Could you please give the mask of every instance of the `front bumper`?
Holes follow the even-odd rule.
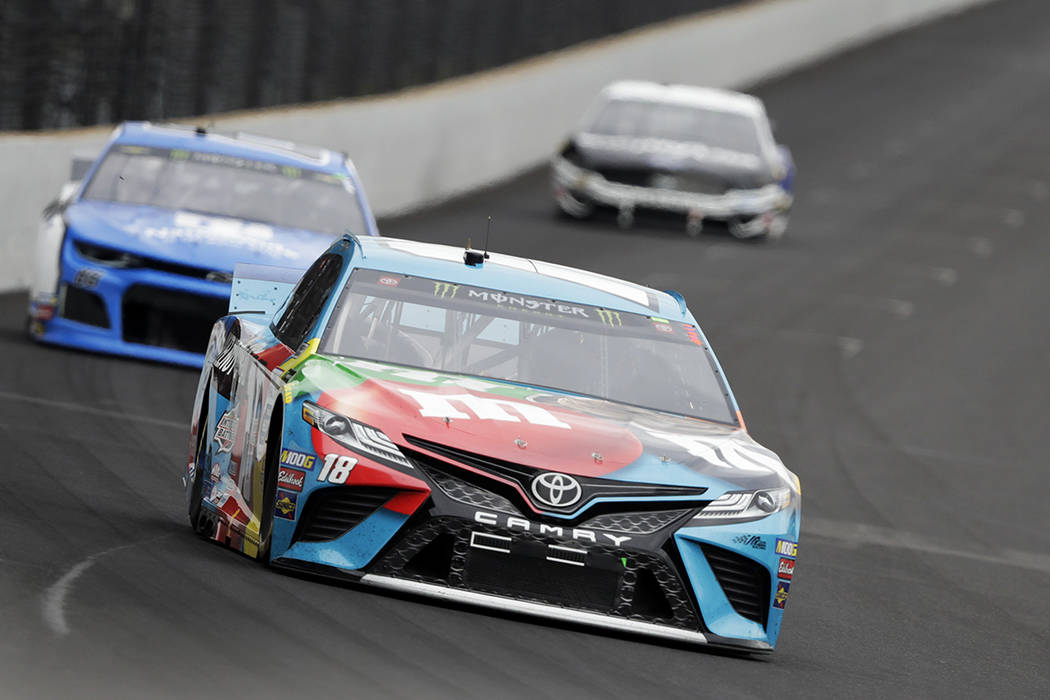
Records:
[[[212,322],[227,312],[230,284],[146,268],[119,268],[102,265],[81,256],[68,238],[62,246],[58,287],[55,293],[29,299],[29,332],[38,341],[99,352],[194,367],[201,367]]]
[[[375,489],[342,487],[339,498],[321,495],[333,487],[319,488],[300,495],[296,522],[282,521],[275,528],[273,566],[439,599],[682,642],[716,645],[754,652],[773,651],[784,610],[776,603],[778,592],[776,543],[781,540],[797,541],[798,511],[784,511],[750,524],[689,526],[692,511],[679,503],[622,504],[623,516],[634,523],[607,523],[608,532],[595,529],[598,519],[580,515],[581,522],[542,523],[499,495],[453,478],[434,481],[434,472],[422,470],[431,486],[429,496],[410,512],[396,513],[388,506],[404,493],[397,490],[377,494]],[[347,513],[356,514],[339,532],[320,533],[317,523],[330,524]],[[334,503],[330,512],[322,512],[314,501],[319,497]],[[675,508],[651,514],[637,512],[647,508]]]
[[[649,209],[678,214],[697,220],[710,219],[738,223],[746,227],[741,231],[752,236],[766,232],[769,220],[766,215],[782,215],[789,210],[793,202],[792,195],[776,183],[757,190],[739,190],[716,195],[611,182],[595,172],[581,168],[558,156],[552,163],[552,182],[556,200],[568,213],[576,215],[584,208],[594,205],[606,206],[619,210]]]

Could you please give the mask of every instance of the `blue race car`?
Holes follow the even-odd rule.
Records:
[[[100,156],[81,174],[75,161],[73,180],[45,210],[37,243],[27,322],[31,336],[44,342],[199,367],[213,322],[227,311],[235,262],[263,263],[303,269],[342,234],[378,235],[376,224],[353,165],[344,154],[259,137],[210,133],[201,128],[128,122],[118,127]]]
[[[399,591],[639,634],[760,652],[774,649],[794,572],[801,513],[799,480],[775,455],[750,438],[715,357],[680,295],[539,261],[395,239],[346,237],[329,248],[298,281],[271,268],[238,266],[229,314],[215,323],[196,397],[184,480],[190,523],[197,533],[281,569],[299,571]]]

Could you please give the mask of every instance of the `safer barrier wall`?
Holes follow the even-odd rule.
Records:
[[[762,0],[680,19],[482,73],[380,97],[200,118],[224,130],[242,130],[345,150],[354,158],[378,216],[402,212],[508,178],[547,159],[599,88],[612,80],[630,78],[735,87],[770,77],[890,32],[991,0]],[[99,148],[110,130],[101,128],[63,132],[2,135],[0,146],[0,290],[26,286],[38,213],[66,179],[72,153]]]

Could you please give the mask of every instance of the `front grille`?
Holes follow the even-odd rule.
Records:
[[[122,301],[123,337],[126,342],[147,344],[201,353],[205,352],[212,326],[217,319],[227,313],[228,299],[220,297],[208,297],[180,291],[143,285],[132,285],[125,293]]]
[[[578,543],[532,533],[486,526],[450,517],[437,517],[412,528],[394,542],[374,566],[374,573],[529,601],[562,606],[692,630],[701,629],[701,623],[691,599],[671,560],[661,552],[623,550],[611,544]]]
[[[742,616],[765,626],[768,614],[771,579],[769,571],[756,561],[728,550],[709,544],[699,543],[704,555],[712,569],[727,598],[736,612]]]
[[[399,491],[395,489],[376,487],[353,487],[346,486],[321,489],[310,496],[301,515],[292,541],[317,542],[334,540],[348,532],[388,502]]]
[[[641,535],[647,535],[657,532],[689,512],[685,510],[644,512],[630,513],[616,513],[598,516],[583,523],[580,527],[590,529]]]
[[[645,187],[649,187],[654,171],[648,168],[601,167],[596,171],[608,181],[629,185]]]
[[[520,514],[519,510],[506,498],[456,477],[434,465],[435,460],[425,460],[413,459],[414,464],[427,474],[434,483],[450,498],[458,502],[479,508],[516,515]]]
[[[102,298],[97,294],[74,286],[66,285],[61,315],[66,319],[104,328],[110,328],[109,316]]]
[[[544,470],[468,451],[405,434],[404,438],[410,444],[483,473],[466,470],[457,470],[455,465],[415,450],[405,448],[405,453],[415,464],[430,465],[472,482],[484,481],[485,487],[517,504],[525,505],[520,493],[529,493],[532,478]],[[631,503],[629,499],[679,498],[683,500],[652,503],[652,510],[681,509],[683,505],[701,507],[710,501],[700,499],[707,488],[670,486],[577,476],[582,491],[579,500],[570,506],[556,507],[539,504],[535,508],[543,511],[570,514],[578,512],[597,498],[610,499],[596,504],[587,511],[592,517],[600,513],[631,511],[638,509],[638,502]],[[507,481],[516,483],[521,492],[513,486]],[[691,499],[683,504],[685,498]]]

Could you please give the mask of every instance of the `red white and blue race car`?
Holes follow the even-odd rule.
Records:
[[[773,650],[793,577],[800,521],[800,482],[774,454],[750,438],[714,354],[680,295],[540,261],[393,239],[344,236],[302,275],[259,266],[237,267],[230,312],[212,330],[194,407],[185,482],[190,522],[197,532],[272,565],[390,589],[618,630],[755,651]]]

